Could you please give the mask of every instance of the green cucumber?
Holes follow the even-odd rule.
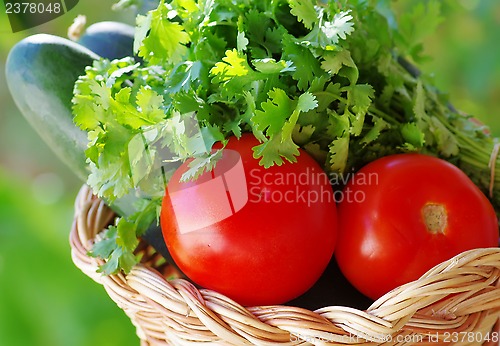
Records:
[[[6,79],[9,90],[18,108],[33,128],[64,163],[83,181],[87,180],[88,172],[84,151],[87,147],[87,134],[75,126],[71,109],[71,102],[74,84],[78,77],[84,73],[85,67],[92,64],[99,56],[83,46],[64,38],[45,34],[37,34],[19,41],[9,53],[6,63]]]
[[[78,40],[77,42],[81,45],[91,50],[102,57],[110,60],[129,56],[133,56],[133,45],[135,28],[124,23],[109,21],[95,23],[89,26]]]
[[[138,10],[138,14],[145,14],[151,10],[152,10],[158,7],[159,3],[159,1],[157,0],[143,0],[143,1]]]
[[[93,61],[101,58],[97,54],[75,42],[56,36],[44,34],[37,34],[19,41],[9,53],[6,64],[6,77],[9,90],[18,108],[33,128],[55,153],[74,173],[82,182],[86,182],[89,173],[85,155],[88,141],[86,133],[78,128],[73,122],[72,101],[74,85],[79,76],[84,74],[86,66],[92,65]],[[135,202],[137,198],[131,194],[113,203],[111,207],[120,215],[131,215],[135,210]]]

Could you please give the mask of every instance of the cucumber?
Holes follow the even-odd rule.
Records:
[[[109,21],[95,23],[89,26],[77,42],[81,45],[91,50],[102,57],[110,60],[129,56],[133,56],[133,45],[135,28],[124,23]]]
[[[145,14],[149,11],[154,9],[158,7],[159,3],[159,0],[143,0],[138,10],[138,14]]]
[[[86,181],[88,173],[84,152],[87,147],[87,134],[75,126],[71,109],[71,102],[74,84],[78,77],[84,73],[85,67],[92,64],[99,56],[81,45],[60,37],[44,34],[36,34],[19,41],[9,53],[6,63],[6,78],[8,87],[16,105],[26,119],[41,137],[56,154],[82,181]]]
[[[6,79],[9,90],[18,108],[33,128],[55,153],[74,173],[82,182],[86,182],[89,173],[85,155],[88,141],[86,133],[78,128],[73,122],[72,101],[74,85],[79,76],[84,74],[86,66],[92,65],[93,61],[101,57],[97,54],[75,42],[57,36],[44,34],[37,34],[19,41],[9,53],[6,64]],[[123,216],[132,214],[135,210],[136,197],[131,194],[109,205],[119,214]]]

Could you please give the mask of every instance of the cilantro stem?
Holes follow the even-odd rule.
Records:
[[[347,100],[348,99],[344,98],[338,94],[333,93],[328,91],[316,91],[313,93],[316,97],[321,96],[328,96],[332,97],[336,100],[342,101],[343,103],[347,104]]]
[[[470,164],[470,165],[485,171],[485,172],[490,170],[489,169],[487,165],[485,166],[483,162],[476,159],[471,155],[465,155],[465,154],[460,157],[460,159],[461,161],[466,163]]]
[[[369,107],[369,112],[381,118],[387,122],[391,125],[395,126],[399,126],[401,124],[392,116],[387,114],[386,112],[382,111],[374,106],[373,105]]]

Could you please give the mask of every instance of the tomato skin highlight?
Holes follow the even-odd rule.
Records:
[[[238,140],[231,138],[224,150],[234,150],[240,154],[245,175],[248,200],[242,208],[228,217],[206,216],[221,220],[198,229],[188,223],[192,220],[177,220],[179,214],[190,215],[194,223],[201,207],[211,209],[218,212],[212,201],[219,198],[214,195],[214,190],[192,190],[187,198],[183,198],[182,194],[185,190],[216,178],[211,172],[192,182],[178,183],[179,177],[187,168],[187,161],[175,172],[168,185],[162,205],[161,218],[162,232],[169,251],[179,268],[196,284],[222,293],[244,305],[259,305],[280,304],[295,298],[308,290],[322,274],[333,255],[336,239],[337,217],[333,192],[327,176],[319,165],[305,152],[301,151],[296,163],[289,163],[264,169],[253,156],[252,147],[260,143],[253,136],[245,134]],[[307,184],[288,182],[280,178],[288,176],[291,180],[300,175]],[[308,195],[321,196],[318,201],[304,200]],[[182,229],[182,225],[190,229],[187,233]],[[228,198],[235,200],[230,190]],[[224,164],[224,157],[218,162]],[[181,190],[181,197],[176,193]]]
[[[498,221],[494,210],[488,199],[470,179],[463,172],[453,165],[441,159],[421,154],[396,154],[379,159],[362,168],[357,174],[362,175],[377,174],[376,182],[372,178],[370,184],[356,184],[356,177],[345,186],[345,190],[361,193],[365,199],[360,203],[341,202],[338,206],[339,220],[338,239],[335,257],[344,275],[358,290],[370,298],[375,299],[403,284],[417,279],[434,266],[464,251],[475,248],[496,247],[498,239]]]

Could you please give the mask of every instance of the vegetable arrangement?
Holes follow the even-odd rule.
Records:
[[[366,291],[350,272],[366,273],[344,263],[365,267],[374,256],[396,246],[394,236],[384,235],[383,227],[372,221],[381,235],[369,253],[360,250],[371,230],[357,216],[370,210],[385,211],[382,197],[395,186],[391,183],[371,187],[373,191],[361,191],[373,207],[363,203],[339,201],[361,170],[394,153],[405,156],[403,167],[412,167],[412,174],[378,162],[377,175],[393,177],[410,196],[414,189],[437,192],[403,210],[404,214],[396,233],[409,232],[406,240],[419,236],[412,230],[426,223],[420,211],[427,203],[443,206],[434,197],[451,195],[453,205],[467,205],[456,220],[454,210],[430,209],[434,222],[427,230],[442,224],[442,214],[448,215],[445,232],[451,235],[437,241],[428,255],[438,262],[468,248],[497,246],[498,227],[494,209],[478,189],[487,194],[498,211],[499,204],[498,145],[481,124],[453,109],[445,97],[412,65],[421,59],[421,39],[440,23],[439,1],[431,1],[396,19],[388,1],[219,0],[215,1],[174,0],[170,2],[160,1],[157,8],[138,16],[131,56],[103,59],[85,49],[84,72],[76,63],[74,71],[80,71],[71,98],[57,99],[57,113],[70,113],[77,127],[62,131],[61,138],[79,138],[70,163],[100,197],[105,199],[121,216],[93,247],[92,255],[108,260],[101,270],[106,274],[129,270],[138,260],[134,252],[141,236],[160,219],[168,249],[185,274],[200,285],[216,289],[246,304],[280,304],[305,292],[317,280],[335,252],[341,269],[361,291],[373,298],[398,285],[419,276],[433,264],[416,261],[423,266],[410,271],[412,277],[397,278],[391,283],[379,283],[377,292]],[[291,172],[298,175],[304,167],[316,167],[327,179],[329,201],[319,200],[306,206],[299,203],[250,201],[232,216],[212,222],[193,232],[182,230],[180,215],[199,214],[203,208],[214,209],[215,201],[198,192],[173,201],[171,191],[186,191],[220,175],[229,151],[234,150],[241,158],[247,179],[252,173]],[[469,177],[460,177],[459,182],[478,202],[473,204],[466,195],[457,196],[445,188],[448,177],[438,177],[432,188],[426,185],[435,171],[424,169],[429,155],[451,162]],[[43,41],[26,40],[13,50],[6,69],[11,85],[31,83],[17,63],[29,46],[51,48]],[[417,250],[414,240],[379,261],[384,266],[397,260],[405,269],[411,264],[399,257]],[[24,107],[27,101],[11,86],[22,112],[40,120],[35,104]],[[80,50],[78,46],[59,41],[63,49]],[[275,181],[265,186],[277,190],[285,188]],[[338,242],[335,200],[339,203]],[[450,168],[437,158],[429,164]],[[461,243],[456,246],[454,232],[460,232]],[[45,133],[50,125],[34,123]],[[82,131],[88,136],[82,149]],[[417,244],[434,244],[420,238]],[[315,189],[314,183],[299,188]],[[72,98],[72,110],[65,102]],[[472,225],[458,221],[468,218]],[[260,297],[256,290],[269,293]],[[30,55],[40,54],[37,47]],[[67,81],[75,82],[75,73]],[[62,149],[72,145],[65,141]]]

